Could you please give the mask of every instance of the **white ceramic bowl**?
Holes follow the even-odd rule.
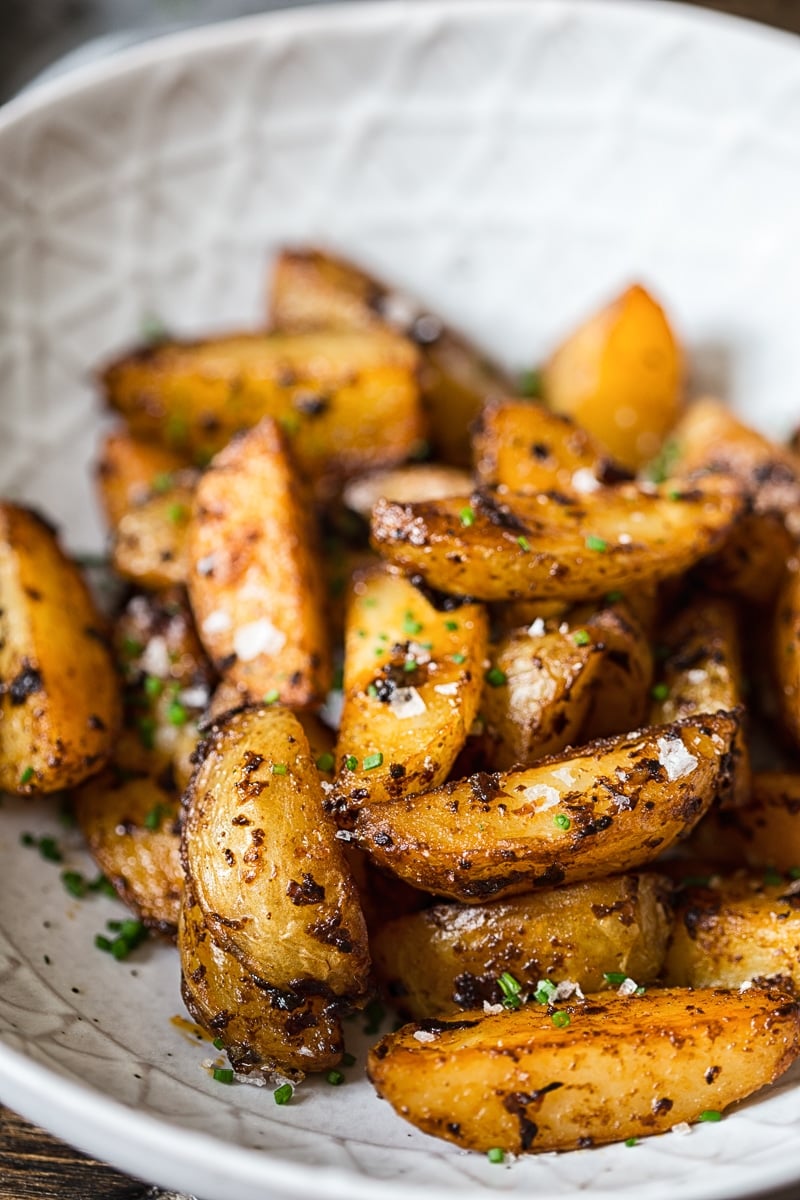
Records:
[[[101,421],[87,374],[95,362],[134,338],[147,311],[182,333],[255,322],[262,312],[267,255],[281,242],[316,241],[341,249],[419,293],[511,366],[531,363],[590,306],[636,276],[664,297],[701,376],[764,426],[781,429],[797,416],[800,379],[796,329],[800,304],[800,52],[794,39],[677,6],[561,0],[452,3],[433,1],[297,11],[181,34],[43,86],[0,111],[0,361],[2,365],[0,488],[42,506],[63,523],[73,547],[96,548],[101,538],[86,469]],[[115,909],[107,900],[72,901],[61,888],[58,869],[18,845],[24,829],[58,833],[74,866],[88,866],[78,845],[60,830],[51,805],[5,801],[0,817],[0,1099],[82,1147],[136,1174],[216,1200],[314,1196],[317,1200],[476,1199],[488,1192],[665,1200],[737,1196],[800,1178],[800,1075],[796,1072],[719,1124],[639,1144],[521,1161],[506,1170],[417,1133],[377,1100],[356,1069],[342,1089],[312,1082],[289,1107],[277,1109],[268,1090],[215,1085],[200,1065],[206,1053],[169,1023],[181,1011],[175,952],[153,945],[122,965],[93,950],[92,939]]]

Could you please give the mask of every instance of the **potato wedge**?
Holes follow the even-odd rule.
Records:
[[[765,606],[773,602],[783,580],[787,559],[791,556],[795,543],[787,528],[783,517],[773,513],[744,513],[719,551],[699,563],[694,571],[704,588],[722,595],[736,596],[751,604]]]
[[[380,500],[375,508],[372,523],[372,544],[385,559],[444,591],[491,601],[534,597],[541,600],[579,600],[676,576],[720,545],[741,510],[742,502],[731,483],[719,477],[682,490],[673,485],[652,492],[630,483],[570,500],[557,494],[499,497],[477,491],[470,497],[406,505]]]
[[[235,958],[216,945],[206,925],[199,907],[190,894],[181,907],[178,940],[181,962],[183,999],[190,1014],[211,1036],[222,1041],[232,1066],[240,1074],[272,1078],[276,1073],[299,1082],[307,1072],[330,1069],[341,1061],[344,1048],[340,1021],[333,1007],[322,997],[280,992],[259,986]]]
[[[325,609],[325,596],[316,532],[303,490],[293,470],[277,425],[267,418],[218,454],[198,485],[187,541],[189,594],[200,634],[208,653],[220,671],[255,703],[267,695],[296,707],[312,707],[322,702],[329,688],[332,670]]]
[[[728,878],[713,877],[708,887],[690,887],[682,891],[665,965],[665,981],[670,985],[701,987],[737,987],[750,980],[780,977],[781,984],[800,985],[800,887],[788,878],[778,882],[766,882],[763,876],[739,872]]]
[[[195,494],[197,477],[195,472],[183,471],[172,476],[171,484],[163,491],[158,492],[124,513],[114,531],[112,542],[112,565],[119,575],[143,588],[159,589],[186,582],[188,574],[187,541],[188,526]]]
[[[777,600],[772,629],[772,666],[775,679],[779,717],[783,728],[795,747],[800,746],[800,561],[794,555],[789,561]]]
[[[467,471],[437,463],[419,463],[375,472],[349,480],[344,489],[343,498],[348,507],[369,521],[374,506],[380,498],[384,498],[403,503],[439,499],[461,495],[472,487],[472,479]]]
[[[125,514],[145,501],[154,493],[161,493],[171,486],[173,475],[187,466],[183,456],[163,446],[135,438],[124,428],[109,433],[102,443],[96,469],[96,480],[99,497],[109,528],[115,529]]]
[[[422,358],[421,384],[430,426],[430,436],[438,458],[461,467],[470,465],[470,427],[488,396],[506,393],[512,388],[510,379],[458,334],[444,325],[442,321],[405,295],[386,286],[347,261],[314,249],[289,250],[280,253],[272,277],[269,308],[270,321],[275,328],[296,334],[318,330],[361,331],[390,330],[403,335],[418,345]]]
[[[481,705],[489,756],[494,769],[505,770],[516,764],[529,764],[561,750],[578,739],[593,697],[593,686],[601,671],[602,653],[586,634],[563,624],[549,631],[541,620],[504,636],[491,649],[489,670],[486,674]]]
[[[424,1131],[470,1149],[485,1151],[495,1147],[514,1153],[573,1149],[666,1131],[679,1123],[697,1121],[705,1111],[721,1111],[778,1078],[800,1053],[800,1023],[797,1000],[786,990],[754,988],[743,994],[712,989],[648,991],[643,997],[591,997],[587,1003],[559,1007],[562,1017],[536,1004],[494,1016],[475,1011],[449,1021],[427,1021],[385,1036],[370,1052],[367,1071],[377,1091],[402,1116]]]
[[[414,452],[426,434],[419,399],[417,350],[408,341],[388,333],[367,334],[330,333],[295,336],[244,334],[192,343],[162,343],[127,356],[105,368],[101,378],[110,405],[126,418],[134,435],[166,443],[170,448],[205,459],[220,450],[235,434],[269,416],[280,422],[289,437],[299,472],[325,489],[352,474],[398,463]]]
[[[783,772],[763,772],[753,774],[751,792],[747,803],[732,810],[712,811],[698,824],[688,844],[699,857],[734,868],[746,865],[756,870],[771,869],[792,873],[793,879],[800,870],[800,775]]]
[[[663,724],[698,714],[738,710],[743,704],[741,651],[737,615],[731,602],[721,597],[698,596],[678,614],[662,637],[668,655],[662,665],[660,680],[653,689],[654,697],[650,713],[650,724]],[[750,789],[749,753],[743,723],[735,741],[730,794],[720,799],[735,806],[746,802]]]
[[[207,925],[218,944],[262,982],[282,990],[358,999],[366,993],[369,958],[364,920],[333,823],[323,812],[320,780],[302,726],[292,714],[281,707],[236,712],[213,728],[185,798],[187,809],[182,847],[184,866]]]
[[[543,405],[519,399],[504,399],[486,404],[474,428],[473,446],[476,480],[482,489],[498,488],[512,493],[533,494],[556,489],[567,494],[581,494],[597,490],[601,485],[615,483],[629,477],[627,472],[613,463],[606,452],[590,435],[567,416],[551,412]],[[404,500],[409,498],[386,496],[391,499]]]
[[[359,843],[379,865],[389,869],[410,883],[438,895],[473,903],[546,887],[624,872],[645,864],[689,832],[727,783],[731,747],[739,725],[734,715],[716,714],[592,743],[518,771],[473,776],[424,794],[364,807],[356,814],[355,831]]]
[[[489,627],[484,608],[473,603],[462,606],[457,612],[441,613],[408,580],[380,565],[354,575],[346,623],[343,707],[336,750],[338,769],[335,790],[329,797],[329,806],[341,812],[437,786],[446,780],[478,711]]]
[[[26,794],[55,791],[73,786],[100,770],[109,757],[121,718],[120,690],[104,625],[78,567],[65,556],[51,527],[33,511],[7,503],[0,503],[0,762],[0,790]]]
[[[635,592],[629,600],[627,592],[624,598],[614,600],[593,612],[583,606],[570,612],[570,625],[584,628],[601,652],[602,660],[598,667],[582,729],[581,740],[585,741],[620,734],[639,727],[644,724],[650,701],[650,691],[653,675],[653,655],[649,639],[633,607],[639,601]]]
[[[534,993],[541,980],[574,982],[585,992],[596,992],[610,986],[606,974],[633,978],[639,985],[655,981],[661,969],[672,922],[668,881],[659,875],[643,873],[585,882],[478,906],[440,905],[390,921],[370,940],[374,966],[393,1004],[409,1019],[444,1016],[468,1009],[501,1003],[505,996],[497,980],[506,971],[520,984],[522,993]]]
[[[101,775],[85,783],[73,793],[75,817],[93,858],[124,901],[147,927],[171,937],[176,936],[183,883],[183,873],[180,856],[180,805],[177,793],[162,781],[140,770],[112,766]]]
[[[594,437],[625,467],[634,470],[653,457],[678,416],[682,404],[683,370],[682,353],[663,309],[643,287],[634,284],[581,325],[553,353],[542,372],[545,401],[555,412],[569,415]]]

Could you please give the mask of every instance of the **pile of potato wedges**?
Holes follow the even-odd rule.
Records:
[[[715,398],[684,399],[684,356],[662,308],[643,287],[632,286],[566,338],[540,370],[516,381],[428,310],[349,263],[317,250],[284,250],[272,271],[263,329],[191,342],[165,337],[116,359],[98,374],[107,406],[120,420],[101,446],[96,481],[109,528],[111,566],[126,588],[119,610],[103,617],[50,525],[11,502],[0,506],[0,786],[24,795],[69,789],[90,851],[122,899],[148,928],[178,942],[185,1006],[227,1055],[235,1075],[292,1081],[337,1067],[345,1053],[342,1020],[380,993],[405,1023],[371,1048],[367,1071],[379,1095],[421,1130],[492,1157],[628,1140],[709,1119],[778,1078],[800,1051],[800,455],[749,428]]]

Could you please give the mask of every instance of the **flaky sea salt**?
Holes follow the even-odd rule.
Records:
[[[540,617],[532,622],[528,629],[528,634],[532,637],[539,637],[544,636],[546,629],[544,620]]]
[[[202,632],[209,635],[225,632],[230,628],[232,623],[230,615],[223,610],[219,609],[211,612],[204,620],[202,624]]]
[[[561,793],[554,787],[544,784],[536,784],[525,788],[523,794],[526,800],[537,804],[537,811],[545,811],[559,804],[561,799]]]
[[[698,759],[687,750],[682,740],[676,737],[666,738],[662,737],[658,739],[659,760],[666,772],[668,780],[672,782],[685,776],[695,769],[698,763]]]
[[[412,686],[395,689],[388,702],[388,706],[393,714],[398,719],[408,719],[420,715],[426,711],[426,705],[418,690]]]
[[[687,1136],[691,1134],[692,1130],[690,1124],[687,1122],[681,1122],[671,1127],[671,1132],[679,1136]]]
[[[573,473],[571,481],[573,487],[577,492],[585,494],[591,493],[596,491],[602,486],[591,468],[583,467]]]
[[[617,993],[617,995],[623,997],[632,995],[636,992],[638,985],[635,980],[627,976],[619,986]]]
[[[414,1031],[413,1038],[421,1043],[429,1043],[435,1041],[435,1035],[431,1032],[422,1029]]]
[[[238,628],[234,636],[233,647],[238,659],[243,662],[250,662],[261,654],[276,655],[281,651],[287,641],[286,636],[282,631],[278,630],[268,618],[260,618],[255,621],[247,623]]]

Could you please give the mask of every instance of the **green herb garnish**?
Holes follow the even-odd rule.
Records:
[[[550,1003],[557,990],[557,986],[550,980],[540,980],[537,989],[534,993],[534,998],[539,1004],[546,1005]]]
[[[605,553],[608,549],[608,544],[606,540],[594,535],[589,535],[585,541],[586,548],[592,551],[600,553]]]
[[[279,775],[283,776],[288,774],[288,766],[284,763],[274,763],[272,766],[271,771],[273,775]]]
[[[213,1079],[217,1082],[225,1084],[232,1084],[234,1079],[234,1072],[232,1068],[214,1068],[212,1072]]]
[[[292,1098],[293,1094],[292,1084],[286,1083],[276,1089],[273,1093],[273,1098],[276,1104],[282,1106],[288,1104]]]
[[[527,537],[523,535],[517,536],[517,543],[521,548],[525,552],[530,552],[531,548],[531,545]]]
[[[705,1110],[699,1115],[698,1120],[700,1122],[716,1123],[722,1120],[722,1113],[717,1110]]]
[[[352,771],[356,770],[358,766],[358,759],[352,755],[347,755],[344,760],[344,765],[347,770]]]
[[[409,611],[405,615],[403,625],[405,632],[411,635],[419,634],[424,628],[423,624],[414,618],[413,613]]]
[[[571,826],[571,819],[565,814],[560,813],[555,815],[554,820],[555,825],[562,830],[568,830]]]
[[[487,1152],[487,1158],[490,1163],[497,1164],[502,1164],[505,1159],[505,1151],[498,1147],[492,1147]]]
[[[270,705],[278,701],[280,694],[278,688],[273,688],[264,695],[263,700],[263,704]]]
[[[466,506],[461,509],[459,515],[461,522],[464,527],[469,527],[473,525],[475,521],[475,514],[474,509],[470,506]]]
[[[88,888],[87,882],[81,873],[76,871],[69,870],[61,872],[61,880],[67,892],[75,898],[81,899],[86,896]]]
[[[499,668],[495,666],[486,671],[484,678],[489,685],[495,688],[502,686],[507,683],[507,675]]]
[[[381,766],[383,763],[383,753],[378,751],[365,756],[363,760],[363,770],[370,770]]]
[[[333,1086],[338,1086],[344,1083],[345,1077],[340,1071],[333,1069],[328,1072],[326,1076],[326,1081]]]
[[[663,701],[668,698],[670,690],[666,683],[661,682],[653,686],[651,690],[651,694],[652,698],[658,701]]]
[[[33,778],[34,774],[34,770],[33,766],[29,765],[22,771],[19,781],[20,786],[26,786]]]
[[[330,752],[325,752],[316,759],[316,765],[319,770],[325,772],[329,772],[333,770],[335,766],[335,760],[334,755]]]
[[[567,1012],[562,1010],[557,1010],[552,1014],[551,1019],[554,1026],[558,1028],[566,1028],[570,1023],[571,1018]]]
[[[585,630],[578,630],[573,636],[574,643],[579,646],[584,646],[590,644],[591,640],[589,633]]]
[[[502,994],[502,998],[501,1002],[504,1007],[510,1010],[516,1010],[520,1008],[522,1003],[521,995],[522,989],[521,985],[510,972],[503,972],[499,977],[497,981],[499,987]]]

